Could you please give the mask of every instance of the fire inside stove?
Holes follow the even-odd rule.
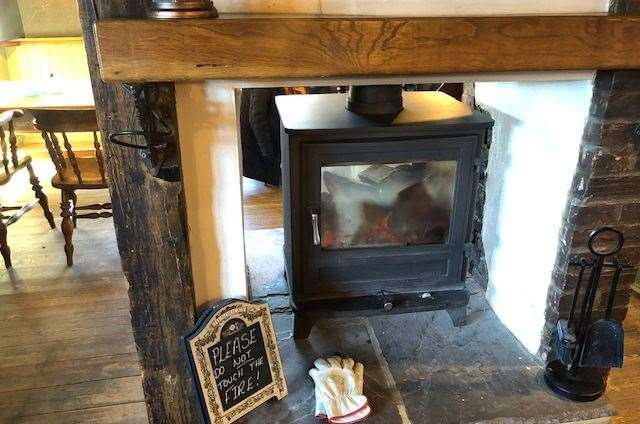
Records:
[[[427,160],[415,162],[376,164],[352,164],[321,167],[321,248],[326,249],[341,249],[358,247],[415,245],[445,243],[448,239],[456,173],[456,161]]]

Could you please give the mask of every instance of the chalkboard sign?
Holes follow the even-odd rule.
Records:
[[[211,362],[213,366],[214,378],[222,405],[223,410],[226,411],[260,390],[272,382],[271,374],[264,344],[259,324],[255,323],[222,340],[208,349]]]
[[[184,338],[185,344],[204,418],[206,423],[231,423],[273,397],[280,399],[287,395],[287,390],[268,305],[264,303],[253,303],[237,300],[230,300],[218,304],[208,310],[201,316],[192,332]]]

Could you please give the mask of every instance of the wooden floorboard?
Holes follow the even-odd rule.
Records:
[[[90,284],[76,289],[70,288],[52,290],[30,291],[18,293],[8,293],[4,303],[0,307],[0,314],[10,313],[13,311],[23,311],[26,309],[37,309],[31,313],[37,313],[50,307],[58,308],[63,306],[68,307],[74,307],[94,310],[107,309],[112,309],[115,307],[128,307],[128,298],[125,290],[119,287],[113,287],[108,284],[102,284],[93,286]],[[95,295],[95,298],[87,298],[86,293],[91,293]],[[25,314],[24,318],[31,318],[30,314]]]
[[[126,377],[134,377],[140,375],[140,367],[136,352],[116,355],[102,356],[84,359],[81,365],[76,360],[58,361],[49,361],[37,367],[29,365],[20,365],[2,369],[3,379],[0,380],[0,397],[2,393],[50,387],[58,387],[64,385]]]
[[[243,177],[242,181],[243,189],[243,206],[245,230],[282,228],[283,222],[282,192],[280,187],[267,186],[263,183],[249,178]]]
[[[121,332],[114,334],[101,334],[97,336],[72,338],[62,341],[43,342],[36,336],[29,344],[17,346],[0,347],[0,357],[2,361],[0,365],[0,374],[3,368],[21,365],[30,365],[37,366],[52,361],[75,360],[79,362],[85,359],[101,356],[136,352],[131,334]]]
[[[630,300],[629,310],[626,318],[624,322],[625,334],[625,352],[624,367],[621,369],[613,369],[610,375],[607,388],[607,395],[610,400],[618,411],[618,416],[613,422],[617,424],[635,424],[640,423],[640,404],[637,399],[640,395],[640,297],[633,293]]]
[[[60,230],[60,193],[49,184],[53,168],[46,157],[35,155],[34,165],[47,195],[58,226],[54,231],[49,228],[38,206],[7,230],[14,268],[9,271],[0,269],[0,402],[0,423],[145,423],[147,418],[141,383],[141,371],[132,333],[126,282],[122,274],[112,219],[79,220],[74,236],[74,267],[67,267],[63,248],[64,240]],[[4,205],[22,204],[32,196],[27,177],[13,179],[9,186],[0,188],[0,202]],[[108,192],[101,190],[78,193],[80,204],[108,201]]]
[[[32,325],[22,326],[18,325],[13,329],[6,332],[0,332],[0,337],[6,337],[7,341],[3,347],[23,346],[27,346],[31,344],[40,345],[47,343],[61,343],[66,341],[126,333],[128,329],[131,325],[129,317],[122,315],[121,316],[109,317],[99,321],[91,321],[85,320],[81,324],[77,321],[68,322],[60,321],[53,322],[50,326]]]
[[[77,410],[36,415],[16,418],[12,423],[17,424],[84,424],[88,423],[113,424],[142,424],[148,422],[147,418],[146,407],[143,402],[134,402],[127,404],[120,404],[103,407],[89,408]]]
[[[3,397],[0,401],[0,419],[11,420],[24,416],[71,411],[89,408],[116,405],[124,403],[139,402],[144,400],[139,376],[115,378],[49,387],[3,393]]]

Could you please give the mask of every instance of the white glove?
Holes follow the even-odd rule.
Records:
[[[330,420],[330,424],[353,424],[361,421],[367,418],[371,413],[371,409],[368,402],[359,410],[355,411],[348,415],[341,418],[334,418]],[[364,375],[363,376],[364,366],[360,363],[356,363],[354,367],[354,360],[350,358],[343,358],[342,361],[343,367],[353,368],[355,380],[355,395],[363,395]]]
[[[315,389],[315,417],[318,419],[323,420],[327,418],[327,417],[324,406],[321,399],[321,395],[319,393],[318,387],[316,384]]]
[[[366,397],[362,395],[363,383],[363,365],[359,363],[354,365],[354,361],[350,358],[331,357],[326,360],[321,358],[317,359],[314,363],[315,367],[308,372],[313,379],[316,387],[316,418],[328,417],[331,422],[344,423],[355,422],[354,419],[360,420],[367,417],[370,411]],[[364,411],[367,411],[365,416],[361,416]],[[350,414],[354,414],[353,418]]]
[[[353,424],[361,421],[367,418],[371,413],[371,409],[367,403],[362,409],[342,418],[335,418],[328,421],[332,424]]]

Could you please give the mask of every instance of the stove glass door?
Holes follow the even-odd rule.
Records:
[[[445,243],[448,239],[456,175],[456,160],[433,160],[424,159],[392,163],[357,163],[321,166],[321,193],[319,229],[322,250],[366,247],[402,246]]]

